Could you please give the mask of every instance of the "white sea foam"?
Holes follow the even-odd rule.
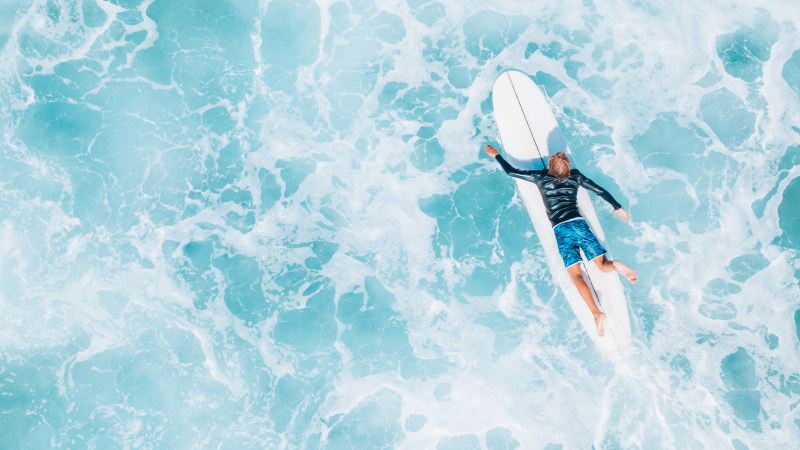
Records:
[[[793,131],[800,99],[782,76],[783,64],[797,49],[800,8],[786,1],[726,6],[688,2],[651,6],[621,1],[535,5],[521,1],[444,3],[444,14],[429,26],[415,15],[422,11],[403,2],[349,4],[344,26],[328,12],[339,3],[320,1],[320,40],[316,61],[300,64],[285,85],[261,54],[261,17],[242,36],[253,51],[249,85],[207,94],[200,106],[188,106],[204,87],[170,73],[169,84],[133,72],[135,59],[169,32],[147,14],[155,0],[137,6],[144,20],[124,27],[124,34],[147,31],[117,67],[94,51],[124,48],[124,39],[107,37],[125,7],[98,1],[108,18],[97,28],[48,18],[48,2],[40,1],[20,16],[4,49],[0,86],[5,141],[0,168],[3,192],[0,295],[2,358],[20,375],[43,380],[29,394],[62,411],[25,404],[52,425],[36,431],[60,444],[92,431],[87,424],[58,431],[55,419],[99,415],[111,439],[126,445],[279,442],[282,447],[306,446],[364,422],[363,446],[397,426],[404,438],[386,441],[389,446],[428,448],[455,435],[470,434],[488,448],[487,430],[503,426],[523,448],[560,444],[566,447],[729,447],[733,438],[753,448],[782,448],[798,438],[796,393],[786,380],[800,376],[795,315],[797,252],[773,241],[781,235],[779,209],[788,186],[800,175],[796,166],[776,176],[777,162],[799,136]],[[565,87],[550,97],[579,165],[609,188],[634,213],[631,225],[614,222],[604,204],[597,207],[613,254],[639,270],[640,282],[629,288],[635,349],[614,364],[598,355],[553,284],[520,201],[479,148],[496,139],[494,123],[482,106],[500,69],[513,68],[553,76]],[[125,112],[151,126],[162,148],[137,149],[145,179],[134,188],[120,187],[124,173],[93,152],[75,156],[43,152],[26,130],[27,108],[39,104],[29,74],[54,75],[57,64],[81,58],[95,59],[100,66],[97,85],[69,100],[110,117],[114,107],[93,104],[115,81],[125,81],[180,100],[161,122],[145,109]],[[717,36],[756,24],[764,10],[781,28],[759,80],[749,83],[727,73],[716,51]],[[482,31],[463,27],[482,8],[523,18],[528,26],[481,65],[464,43]],[[732,149],[706,120],[702,98],[724,87],[755,116],[753,133]],[[674,152],[701,168],[652,163],[653,150],[633,144],[661,116],[696,135],[703,153]],[[482,195],[502,198],[501,219],[483,217],[463,203],[426,214],[420,201],[436,195],[478,203]],[[325,303],[294,336],[275,331],[314,307],[315,282],[335,289],[331,313]],[[406,83],[396,97],[427,86],[434,92],[414,110],[381,97],[393,82]],[[335,77],[351,69],[353,82],[371,84],[354,114]],[[265,293],[264,304],[253,304],[253,323],[231,310],[231,294],[248,301],[251,285]],[[428,168],[413,159],[417,143],[433,139],[442,147],[441,162]],[[23,53],[22,36],[35,34],[49,44],[75,38],[46,55]],[[741,379],[729,380],[723,360],[741,347],[753,362],[741,361]],[[353,39],[373,39],[382,49],[376,54],[344,54]],[[313,270],[314,242],[338,244],[329,261]],[[392,19],[373,25],[381,10],[401,18],[405,38],[391,43]],[[468,282],[482,273],[500,274],[490,293],[478,293]],[[216,109],[226,111],[232,124],[219,133],[206,130]],[[737,279],[734,260],[756,254],[759,266]],[[486,51],[510,34],[511,25],[478,38]],[[758,392],[755,416],[729,397]],[[471,75],[466,87],[454,87],[448,78],[458,65]],[[318,347],[300,339],[331,322],[334,337],[321,333]],[[424,118],[425,113],[450,106],[457,112],[449,119]],[[671,181],[681,187],[666,199],[651,189]],[[95,374],[103,393],[85,391],[86,372]],[[184,199],[164,207],[175,215],[167,221],[153,212],[175,196]],[[171,169],[171,151],[187,148],[187,158]],[[418,432],[405,429],[411,415],[426,416]],[[393,297],[366,291],[373,276]],[[249,193],[250,200],[223,201],[224,191]],[[267,208],[269,176],[273,177],[279,197]],[[79,202],[92,198],[94,189],[104,192],[85,214]],[[209,254],[190,255],[189,243],[208,244]],[[363,305],[347,305],[345,293],[363,294]],[[222,149],[238,143],[240,152],[226,162]],[[379,395],[385,389],[400,395],[399,407]],[[543,54],[551,41],[562,45],[558,57]],[[238,258],[254,265],[224,266],[225,258]],[[358,415],[360,405],[371,405],[369,421]],[[50,353],[55,362],[23,362]],[[432,137],[417,136],[421,126],[434,128]],[[23,415],[16,416],[18,430],[30,429]],[[262,17],[277,2],[261,2]],[[186,205],[196,205],[198,212],[183,216]],[[236,3],[230,16],[249,11]],[[252,212],[252,225],[236,225]],[[383,335],[395,323],[400,335]],[[717,81],[698,83],[710,72]],[[48,397],[49,382],[60,394]],[[211,427],[206,414],[222,421]],[[529,42],[539,47],[526,57]]]

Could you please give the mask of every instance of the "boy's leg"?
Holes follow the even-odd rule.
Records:
[[[600,270],[604,272],[611,272],[615,270],[624,276],[629,282],[634,283],[637,281],[637,273],[627,265],[617,260],[613,261],[609,261],[604,254],[603,254],[593,259]]]
[[[604,336],[604,330],[603,323],[605,319],[605,314],[599,311],[592,297],[590,289],[583,277],[579,263],[575,263],[568,267],[567,270],[570,275],[573,282],[592,313],[597,327],[597,332],[599,336]]]

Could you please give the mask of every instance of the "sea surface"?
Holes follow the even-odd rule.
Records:
[[[0,449],[388,448],[425,449],[791,449],[800,438],[800,3],[787,0],[688,1],[262,0],[1,0],[0,13]],[[524,71],[548,94],[578,168],[614,195],[633,215],[629,224],[615,219],[608,204],[593,198],[612,254],[638,271],[638,284],[626,284],[634,346],[615,361],[600,354],[553,281],[531,222],[511,179],[480,149],[485,142],[499,146],[490,89],[499,73],[512,68]]]

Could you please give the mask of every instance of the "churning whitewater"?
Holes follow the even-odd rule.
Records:
[[[796,1],[654,2],[631,0],[503,1],[405,0],[4,0],[0,5],[0,437],[2,448],[431,448],[442,449],[793,448],[800,439],[800,10]],[[513,182],[481,149],[487,142],[500,150],[490,91],[497,75],[511,68],[528,73],[549,98],[577,168],[611,193],[632,214],[630,223],[618,222],[602,199],[592,199],[612,254],[638,270],[638,283],[625,286],[631,325],[632,350],[618,361],[605,358],[579,323],[549,270],[540,243]]]

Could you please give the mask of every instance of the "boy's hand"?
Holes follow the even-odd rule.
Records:
[[[618,217],[622,220],[626,222],[630,219],[630,215],[624,208],[620,208],[616,210],[614,210],[613,215]]]
[[[496,158],[497,157],[499,153],[498,152],[495,148],[488,144],[486,144],[485,146],[484,144],[484,149],[488,155],[489,154],[491,156]]]

